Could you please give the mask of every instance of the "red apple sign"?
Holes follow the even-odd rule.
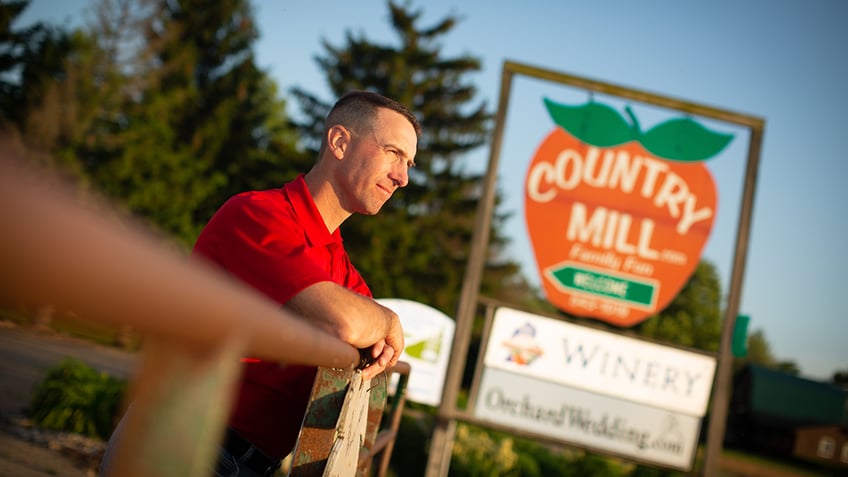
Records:
[[[733,136],[711,131],[689,118],[671,119],[643,133],[630,108],[625,108],[632,125],[611,107],[594,102],[578,106],[561,105],[545,99],[545,104],[557,127],[542,141],[532,159],[525,180],[525,217],[540,276],[547,299],[556,307],[572,315],[596,318],[621,327],[632,326],[663,309],[676,295],[694,271],[711,231],[716,213],[717,195],[715,183],[703,161],[721,152]]]

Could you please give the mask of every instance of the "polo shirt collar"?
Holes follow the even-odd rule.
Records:
[[[287,184],[283,188],[283,192],[290,203],[295,214],[306,235],[307,240],[312,247],[324,246],[334,243],[340,243],[342,240],[339,228],[332,235],[328,230],[321,215],[317,208],[305,182],[304,174],[300,174],[295,180]]]

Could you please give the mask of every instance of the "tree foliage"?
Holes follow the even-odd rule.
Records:
[[[831,382],[838,385],[848,388],[848,369],[839,370],[834,372],[831,379]]]
[[[50,150],[63,134],[62,123],[69,123],[67,115],[52,107],[45,111],[44,103],[55,102],[57,93],[53,85],[65,76],[64,62],[74,47],[69,33],[41,22],[24,27],[18,25],[20,16],[29,5],[29,1],[0,2],[0,123],[4,128],[16,130],[36,150]]]
[[[67,34],[42,22],[25,27],[18,27],[17,21],[28,5],[29,1],[11,1],[0,3],[0,119],[5,123],[24,124],[27,112],[44,94],[48,79],[53,78],[60,74],[62,61],[67,53],[69,40]]]
[[[142,87],[127,98],[125,124],[119,135],[120,148],[101,173],[104,187],[115,189],[114,195],[121,195],[133,211],[148,217],[189,245],[217,207],[228,197],[249,188],[271,187],[279,163],[294,149],[294,137],[282,127],[283,106],[270,79],[256,66],[251,46],[258,36],[247,0],[184,0],[169,2],[143,0],[140,4],[148,14],[137,22],[144,49],[139,56],[142,62],[123,66]]]
[[[749,334],[747,338],[747,353],[745,357],[734,359],[734,370],[737,371],[745,366],[749,364],[754,364],[795,376],[800,375],[800,370],[798,366],[794,361],[788,360],[780,360],[773,352],[763,330],[757,329]]]
[[[767,367],[771,367],[775,365],[777,361],[766,338],[763,330],[756,330],[749,335],[747,343],[748,347],[748,352],[746,357],[746,361],[752,363],[761,365]]]
[[[21,102],[3,108],[20,116],[14,123],[32,145],[40,141],[51,157],[57,157],[85,181],[188,246],[217,207],[230,196],[244,190],[277,186],[283,180],[286,161],[299,156],[294,129],[287,124],[283,101],[277,98],[276,84],[255,63],[252,46],[258,37],[248,0],[185,0],[173,1],[143,0],[102,0],[97,4],[95,21],[84,30],[70,33],[55,61],[34,62],[52,67],[30,67],[36,74],[25,75],[11,85],[21,90],[17,97],[36,97],[39,101]],[[66,37],[57,35],[51,43],[30,32],[27,40],[14,40],[30,46],[25,59],[52,49],[46,47]]]
[[[396,99],[411,109],[421,121],[423,132],[416,157],[417,167],[410,171],[410,184],[393,197],[376,217],[353,217],[344,225],[345,246],[377,295],[406,298],[427,303],[449,314],[455,312],[468,258],[477,205],[481,196],[483,175],[466,171],[463,155],[485,144],[491,121],[485,102],[476,100],[478,90],[466,77],[480,69],[480,60],[469,55],[445,58],[438,41],[458,24],[458,17],[450,15],[430,26],[420,26],[421,12],[389,1],[391,27],[400,40],[397,46],[372,42],[362,34],[347,33],[345,44],[338,47],[324,41],[325,54],[316,58],[319,65],[326,72],[329,86],[336,98],[353,89],[372,90]],[[491,243],[483,284],[483,293],[495,294],[511,281],[523,282],[517,276],[517,265],[502,256],[501,251],[506,242],[502,229],[504,215],[495,215],[490,231]],[[293,91],[307,118],[301,125],[305,145],[315,153],[320,143],[322,124],[330,106],[308,91],[297,87]]]
[[[721,332],[721,287],[717,272],[713,264],[703,259],[678,294],[667,307],[655,316],[651,317],[634,327],[634,331],[641,336],[692,348],[710,351],[718,351]]]

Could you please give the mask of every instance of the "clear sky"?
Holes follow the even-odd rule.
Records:
[[[466,78],[476,84],[492,111],[496,110],[503,62],[509,60],[763,118],[765,126],[750,243],[740,312],[751,316],[751,330],[762,329],[777,359],[796,361],[805,377],[828,379],[834,371],[848,369],[848,329],[844,301],[848,255],[843,244],[848,232],[848,157],[845,115],[848,111],[848,3],[843,0],[716,0],[709,2],[666,0],[523,1],[487,0],[421,0],[411,4],[423,12],[420,26],[429,26],[451,13],[463,19],[440,43],[446,56],[469,54],[482,59],[483,70]],[[333,98],[313,57],[323,54],[321,39],[341,47],[348,31],[373,41],[395,45],[399,42],[389,25],[385,1],[254,0],[261,36],[256,48],[259,64],[275,78],[284,97],[292,86],[301,86],[331,102]],[[723,289],[729,287],[747,137],[737,134],[733,147],[710,165],[716,181],[720,200],[715,227],[703,255],[719,268]],[[24,21],[79,22],[93,0],[34,0]],[[525,264],[529,279],[538,282],[523,220],[508,223],[515,258]],[[521,126],[512,113],[508,119],[508,143],[536,145],[551,126],[550,122],[541,130]],[[507,209],[520,212],[523,198],[509,175],[524,176],[505,163],[499,175]],[[468,158],[469,168],[484,168],[489,154],[488,146]]]

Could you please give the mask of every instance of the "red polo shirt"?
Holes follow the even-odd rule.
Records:
[[[344,249],[339,231],[329,233],[301,175],[280,189],[242,193],[231,198],[219,209],[201,233],[194,250],[282,305],[307,286],[323,281],[332,281],[363,295],[372,297],[369,288],[351,263]],[[282,458],[293,449],[302,422],[315,374],[315,367],[281,365],[277,363],[251,360],[245,363],[243,376],[229,426],[269,455]]]

